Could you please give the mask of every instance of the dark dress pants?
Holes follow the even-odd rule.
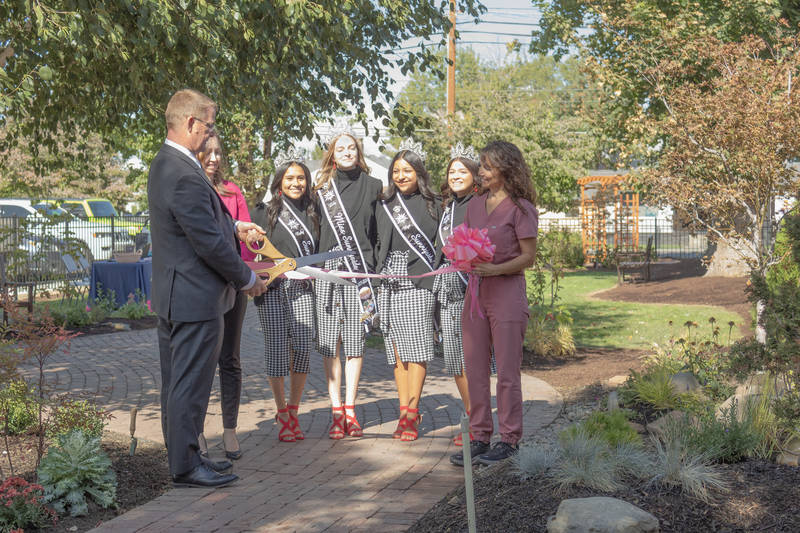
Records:
[[[246,294],[240,291],[237,295],[233,308],[224,315],[224,335],[219,360],[219,371],[221,395],[221,408],[224,428],[233,429],[237,428],[237,423],[242,386],[242,373],[240,361],[240,355],[241,335],[243,322],[247,308],[248,298]]]
[[[224,319],[220,316],[213,320],[197,322],[174,322],[158,317],[158,336],[161,365],[162,385],[161,395],[162,427],[167,448],[170,473],[174,476],[187,473],[200,463],[198,435],[203,432],[203,424],[223,337]]]

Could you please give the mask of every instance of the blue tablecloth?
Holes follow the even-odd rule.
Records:
[[[90,294],[90,300],[95,300],[98,295],[98,286],[103,297],[113,290],[116,306],[122,306],[127,302],[129,295],[137,296],[137,288],[145,301],[150,300],[152,272],[152,258],[146,258],[135,263],[120,263],[113,261],[96,261],[92,264]]]

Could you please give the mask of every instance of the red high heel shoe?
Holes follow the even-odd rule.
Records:
[[[363,431],[355,416],[356,415],[347,415],[345,412],[346,419],[345,423],[346,427],[345,430],[347,434],[352,437],[363,437]],[[354,410],[355,405],[344,405],[345,410]]]
[[[296,414],[292,414],[290,411],[289,415],[292,423],[292,429],[294,433],[296,440],[304,440],[304,432],[300,429],[299,424],[299,420]],[[287,410],[297,412],[300,406],[297,405],[287,405]]]
[[[398,424],[395,430],[392,434],[392,439],[400,439],[405,428],[407,424],[407,406],[400,406],[400,416],[398,420]]]
[[[407,423],[400,437],[401,441],[413,441],[418,439],[418,427],[421,421],[422,416],[419,412],[418,408],[409,408],[407,411],[407,417],[406,419]],[[413,414],[414,418],[410,418]]]
[[[283,409],[279,409],[276,415],[276,421],[280,423],[281,427],[278,434],[279,441],[284,442],[295,442],[296,438],[292,429],[292,420],[288,412],[288,407]],[[280,417],[280,414],[285,414],[287,415],[287,419],[285,420]]]
[[[346,420],[344,411],[344,407],[341,406],[337,407],[332,407],[333,419],[329,431],[329,438],[336,440],[343,439],[345,435],[345,430]]]

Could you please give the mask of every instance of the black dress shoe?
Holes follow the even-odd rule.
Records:
[[[240,450],[232,451],[225,451],[225,456],[229,459],[233,460],[237,460],[241,458],[242,457],[242,453],[241,448]]]
[[[221,474],[214,471],[202,463],[187,473],[173,477],[174,486],[179,487],[206,487],[211,488],[222,487],[231,483],[239,479],[237,475],[233,474]]]
[[[211,469],[218,473],[222,473],[226,471],[231,469],[233,465],[230,461],[225,460],[219,461],[215,461],[211,459],[206,456],[201,454],[200,457],[202,462]]]

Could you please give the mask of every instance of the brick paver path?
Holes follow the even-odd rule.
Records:
[[[166,494],[99,527],[96,531],[182,532],[187,531],[403,531],[449,491],[463,482],[463,471],[449,464],[449,455],[459,450],[451,443],[463,409],[453,380],[445,374],[440,358],[430,365],[421,406],[423,416],[419,440],[408,443],[390,438],[399,416],[393,376],[382,350],[367,350],[356,412],[366,434],[360,439],[331,440],[326,436],[331,414],[320,356],[314,353],[299,418],[307,439],[292,444],[277,441],[276,411],[264,369],[263,342],[254,306],[249,305],[242,342],[244,382],[238,432],[244,457],[235,463],[234,471],[243,479],[223,489],[172,489]],[[75,338],[69,353],[56,356],[50,366],[50,381],[62,390],[97,392],[102,405],[114,414],[108,429],[127,434],[131,407],[139,408],[136,437],[162,442],[159,415],[160,376],[155,329]],[[553,421],[561,409],[561,397],[554,389],[539,379],[522,375],[526,437]],[[215,381],[206,427],[212,457],[222,458],[218,385]]]

